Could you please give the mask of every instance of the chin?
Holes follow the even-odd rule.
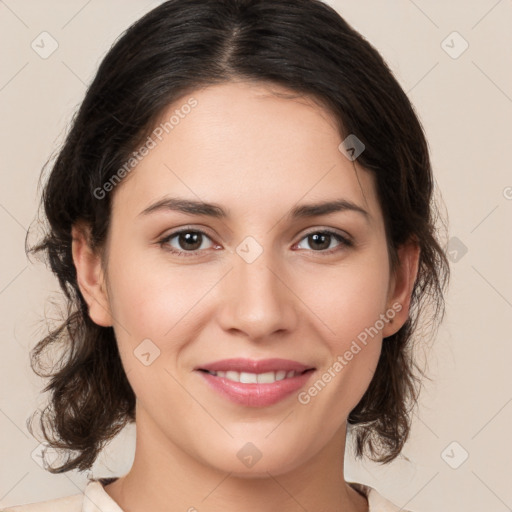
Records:
[[[233,477],[246,478],[268,478],[270,474],[274,476],[287,473],[295,469],[307,460],[307,454],[297,454],[297,447],[300,443],[283,446],[282,442],[276,445],[278,441],[270,442],[262,437],[260,442],[256,439],[254,443],[249,441],[243,442],[233,440],[235,446],[223,447],[218,445],[219,451],[209,457],[205,462],[220,471],[230,473]]]

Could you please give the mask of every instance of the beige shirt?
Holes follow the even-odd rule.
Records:
[[[117,504],[106,492],[100,480],[104,480],[106,486],[107,479],[89,480],[83,493],[44,502],[11,507],[0,512],[124,512]],[[369,512],[409,512],[394,505],[383,497],[374,489],[366,485],[352,482],[348,482],[351,486],[362,494],[367,498],[369,505]]]

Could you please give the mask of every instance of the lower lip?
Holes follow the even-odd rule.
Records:
[[[198,371],[210,386],[216,391],[233,402],[242,405],[250,407],[265,407],[276,403],[303,387],[315,370],[310,370],[303,374],[271,383],[262,384],[254,383],[247,384],[233,381],[223,377],[218,377],[203,371]]]

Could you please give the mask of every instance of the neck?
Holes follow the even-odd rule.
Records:
[[[300,465],[284,472],[274,471],[262,471],[251,476],[222,471],[196,458],[166,437],[141,407],[137,404],[137,436],[134,462],[129,473],[104,488],[125,512],[181,510],[191,512],[206,509],[210,512],[228,512],[242,509],[246,512],[260,512],[262,507],[269,512],[295,512],[299,510],[322,510],[326,512],[366,512],[368,508],[367,499],[345,483],[343,470],[346,432],[346,423],[320,451]]]

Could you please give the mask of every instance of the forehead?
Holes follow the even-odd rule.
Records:
[[[150,136],[150,149],[115,192],[114,209],[129,209],[133,217],[151,203],[167,194],[223,204],[234,214],[243,215],[288,205],[322,199],[344,198],[365,206],[373,216],[379,214],[372,175],[344,156],[338,149],[342,139],[332,114],[309,97],[288,97],[297,94],[279,86],[249,82],[231,82],[199,89],[182,97],[166,108]]]

